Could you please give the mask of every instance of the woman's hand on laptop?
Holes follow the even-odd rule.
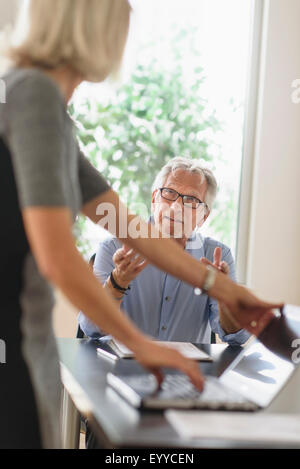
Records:
[[[130,347],[135,352],[135,357],[139,363],[156,377],[159,388],[163,380],[163,373],[161,369],[163,367],[176,369],[186,374],[196,388],[202,391],[204,386],[204,378],[196,361],[186,358],[178,351],[159,344],[159,343],[149,339],[143,341],[143,342]]]
[[[231,281],[228,276],[221,275],[217,275],[216,281],[212,289],[212,294],[217,291],[217,296],[221,299],[223,307],[223,311],[237,327],[245,329],[257,336],[259,335],[274,317],[273,309],[281,309],[284,305],[281,303],[270,303],[259,299],[248,289]]]

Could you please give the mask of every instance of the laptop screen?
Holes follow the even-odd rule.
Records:
[[[277,395],[293,372],[295,368],[294,364],[278,356],[266,348],[262,343],[255,339],[249,344],[237,359],[223,374],[220,379],[223,383],[230,387],[261,407],[267,407],[275,396]]]

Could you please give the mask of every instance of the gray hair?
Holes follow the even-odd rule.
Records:
[[[201,175],[202,181],[205,180],[207,184],[207,191],[205,197],[205,202],[207,205],[209,210],[211,210],[214,201],[216,197],[218,187],[216,179],[212,171],[206,167],[202,166],[199,160],[195,160],[190,158],[179,157],[175,157],[168,162],[160,171],[157,175],[154,182],[152,187],[152,191],[155,191],[163,186],[169,174],[174,171],[178,169],[182,169],[188,172],[195,173]]]

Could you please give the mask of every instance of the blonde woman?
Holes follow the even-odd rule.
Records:
[[[95,222],[100,221],[95,209],[101,202],[111,202],[116,208],[118,220],[123,219],[127,209],[119,204],[118,196],[80,152],[74,134],[73,124],[67,113],[67,104],[77,86],[83,81],[100,82],[119,68],[129,27],[130,7],[127,0],[31,0],[27,35],[19,46],[10,49],[13,67],[5,76],[7,103],[0,106],[0,180],[2,225],[0,233],[1,247],[1,300],[0,333],[7,346],[7,364],[1,367],[0,405],[1,424],[0,448],[60,448],[59,421],[60,394],[58,357],[51,325],[51,315],[53,304],[51,283],[57,287],[100,328],[110,333],[134,351],[139,362],[161,379],[160,367],[165,366],[176,368],[187,374],[198,389],[203,388],[203,378],[196,364],[184,358],[178,353],[154,343],[134,327],[100,285],[76,249],[72,233],[72,224],[78,212],[82,212]],[[197,287],[203,287],[228,307],[228,326],[239,325],[257,333],[272,315],[270,308],[277,305],[265,304],[221,274],[213,272],[187,254],[171,240],[146,238],[134,239],[128,237],[125,242],[162,269]],[[120,236],[117,225],[115,234]]]

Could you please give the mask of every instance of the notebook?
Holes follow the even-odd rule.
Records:
[[[194,360],[201,361],[212,361],[212,358],[208,354],[191,343],[185,342],[159,341],[159,344],[175,349],[182,353],[186,357]],[[107,340],[102,342],[106,343],[119,358],[134,358],[134,353],[123,344],[114,338],[107,338]],[[101,355],[103,350],[97,348],[97,352]]]
[[[222,412],[210,412],[169,410],[164,413],[168,421],[180,437],[190,439],[199,439],[203,438],[210,439],[220,439],[244,441],[258,441],[261,443],[296,443],[300,446],[300,415],[266,414],[247,414],[238,412],[234,413]]]

